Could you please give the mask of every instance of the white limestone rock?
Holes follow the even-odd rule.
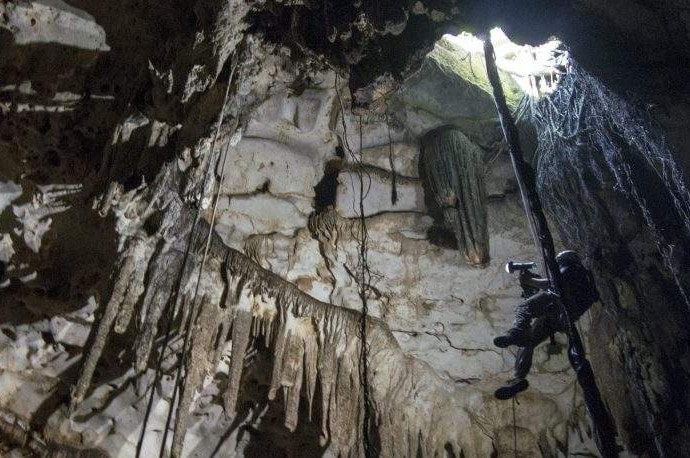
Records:
[[[351,164],[361,160],[364,164],[373,166],[390,172],[394,172],[398,175],[406,177],[419,178],[419,160],[420,150],[418,145],[404,142],[397,142],[386,144],[364,148],[361,155],[357,154],[356,159],[346,153],[345,160]]]
[[[113,136],[112,145],[120,143],[125,143],[129,141],[132,135],[136,130],[149,124],[150,123],[150,119],[141,113],[137,113],[127,117],[124,121],[116,126]]]
[[[337,142],[330,126],[332,113],[336,100],[332,73],[316,76],[317,86],[307,89],[298,96],[290,94],[286,91],[276,93],[256,108],[247,125],[246,136],[260,138],[273,141],[285,145],[291,149],[314,159],[318,169],[318,161],[333,156]]]
[[[243,240],[251,234],[269,234],[275,232],[290,236],[298,229],[306,227],[308,213],[301,211],[299,204],[267,194],[255,194],[257,195],[230,197],[221,197],[217,221],[216,230],[223,239],[230,240]]]
[[[58,342],[79,347],[83,347],[87,340],[90,332],[90,327],[83,324],[60,316],[57,316],[50,319],[51,332],[54,339]]]
[[[427,209],[424,200],[424,191],[420,180],[399,177],[396,181],[397,200],[395,204],[392,203],[393,182],[391,174],[384,174],[370,168],[362,174],[364,197],[363,205],[365,217],[384,212],[413,212],[426,213]],[[347,171],[339,173],[336,203],[336,207],[343,217],[357,217],[360,213],[359,203],[360,199],[360,173]]]
[[[6,182],[0,182],[0,216],[8,206],[22,194],[22,187],[12,181]]]
[[[5,233],[6,234],[0,234],[0,261],[7,263],[9,262],[15,253],[13,246],[13,242],[9,234]]]
[[[355,115],[348,111],[344,116],[344,128],[340,113],[337,116],[334,130],[344,141],[345,145],[349,146],[350,151],[346,151],[346,156],[351,152],[355,154],[359,153],[360,149],[386,146],[391,143],[404,142],[407,138],[407,131],[387,115],[375,115],[377,114],[363,116]]]
[[[91,325],[94,320],[94,313],[97,307],[95,299],[92,296],[84,307],[68,314],[55,316],[50,319],[50,331],[55,341],[69,345],[83,347],[86,343],[91,329]]]
[[[72,6],[61,0],[44,0],[16,3],[3,3],[0,7],[0,27],[7,29],[12,33],[16,44],[25,45],[35,43],[54,43],[84,49],[98,51],[109,51],[110,48],[106,42],[106,33],[93,17],[85,11]]]
[[[231,195],[250,194],[259,191],[268,192],[276,197],[293,196],[309,199],[314,197],[314,187],[320,178],[316,176],[318,172],[311,158],[307,155],[293,149],[289,146],[275,141],[261,138],[245,137],[236,146],[229,149],[224,171],[225,175],[222,193]],[[218,176],[223,171],[218,170]]]
[[[494,198],[500,198],[506,196],[506,194],[513,193],[518,191],[512,164],[508,155],[504,153],[497,158],[488,170],[485,176],[485,180],[486,194],[489,199]]]

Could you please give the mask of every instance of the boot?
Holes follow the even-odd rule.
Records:
[[[507,381],[506,385],[496,390],[494,394],[495,397],[500,400],[506,400],[511,398],[528,388],[529,384],[527,380],[523,378],[514,378]]]
[[[500,348],[505,348],[511,345],[515,345],[521,347],[526,346],[529,341],[529,331],[525,329],[513,327],[507,331],[504,335],[496,336],[493,341],[494,345]]]

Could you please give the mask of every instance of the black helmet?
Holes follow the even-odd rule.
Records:
[[[566,250],[558,253],[556,257],[556,261],[561,269],[568,268],[577,265],[581,265],[581,261],[578,255],[575,251],[570,250]]]

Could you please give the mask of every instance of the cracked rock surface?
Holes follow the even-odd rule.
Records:
[[[493,347],[492,338],[510,325],[513,305],[521,298],[517,282],[502,269],[507,260],[531,260],[537,256],[483,74],[483,58],[441,33],[479,27],[508,13],[450,1],[313,2],[175,1],[168,5],[145,1],[110,2],[39,0],[0,2],[0,256],[8,277],[0,279],[0,448],[1,456],[156,456],[163,446],[173,456],[363,456],[364,400],[361,381],[366,362],[375,446],[381,456],[598,456],[579,390],[567,359],[563,335],[553,347],[537,349],[528,392],[520,395],[513,422],[513,405],[493,398],[493,390],[511,376],[513,350]],[[423,165],[425,136],[440,128],[458,131],[458,152],[471,151],[478,199],[481,211],[461,213],[486,230],[482,236],[460,235],[444,217],[445,205],[464,201],[449,194],[437,200]],[[579,321],[584,334],[592,336],[599,377],[627,386],[614,355],[644,354],[644,331],[625,321],[626,351],[604,345],[617,330],[605,307],[612,302],[634,316],[641,299],[605,265],[597,264],[605,280],[605,300]],[[673,28],[678,56],[684,55],[688,19],[664,21],[680,2],[667,1],[653,11],[632,1],[656,31]],[[615,387],[606,387],[625,446],[643,455],[653,449],[638,439]],[[502,41],[498,57],[511,106],[518,106],[525,76],[510,67],[513,45]],[[668,104],[644,82],[629,84],[651,103],[650,112],[690,113],[681,97]],[[629,30],[633,15],[615,22],[610,7],[575,1],[606,24],[602,31]],[[683,123],[657,113],[674,145],[683,145]],[[649,59],[669,60],[646,34],[634,41]],[[651,370],[639,376],[645,392],[668,392]],[[366,225],[367,289],[362,295],[361,223]],[[530,32],[508,20],[520,39],[547,38],[550,26]],[[583,64],[615,86],[597,54]],[[578,15],[563,35],[590,31]],[[468,256],[466,248],[481,238],[482,255]],[[367,328],[369,350],[362,356],[361,323]],[[571,40],[575,57],[582,57],[586,42]],[[652,249],[630,245],[638,258]],[[556,6],[543,10],[545,18],[562,11]],[[362,322],[363,296],[370,315]]]

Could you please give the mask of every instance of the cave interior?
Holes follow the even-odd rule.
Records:
[[[5,0],[0,3],[0,457],[237,457],[680,457],[690,455],[690,80],[690,7],[685,0],[350,0],[199,0],[185,1]],[[512,327],[516,305],[538,291],[523,286],[524,268],[543,279],[551,307],[532,321],[529,344],[497,345],[493,339]],[[570,309],[583,287],[573,287],[555,254],[573,249],[596,292],[579,314]],[[498,399],[496,390],[512,379],[516,359],[524,360],[526,347],[533,351],[528,381],[512,399]],[[547,343],[536,345],[537,324],[551,326]]]

